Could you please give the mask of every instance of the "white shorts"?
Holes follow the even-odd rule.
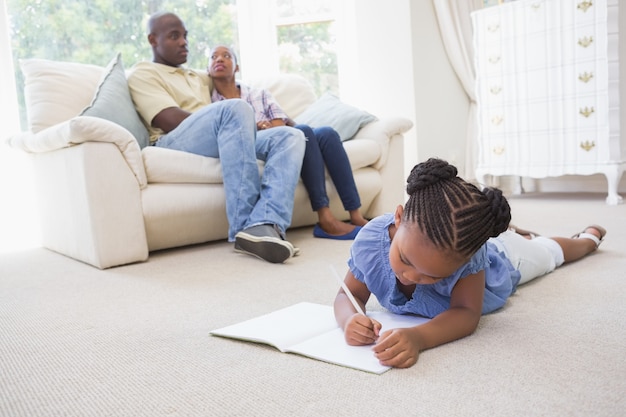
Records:
[[[563,264],[564,260],[564,256],[561,246],[554,240],[541,236],[530,240],[512,231],[506,231],[495,238],[491,238],[489,241],[498,247],[499,250],[505,253],[507,257],[515,268],[521,272],[521,278],[519,284],[525,283],[537,277],[542,276],[552,271]]]

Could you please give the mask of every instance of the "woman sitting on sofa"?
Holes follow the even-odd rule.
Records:
[[[319,221],[314,228],[314,237],[344,240],[354,239],[362,226],[367,223],[360,210],[361,203],[347,155],[337,132],[330,127],[312,128],[306,125],[296,125],[284,112],[268,91],[251,88],[236,81],[235,74],[239,69],[236,56],[232,50],[225,46],[217,46],[211,51],[207,74],[213,79],[212,101],[236,98],[244,99],[253,107],[258,129],[262,130],[284,125],[293,126],[303,131],[307,139],[301,174],[302,181],[309,195],[313,211],[317,212]],[[331,212],[325,186],[325,167],[326,167],[342,201],[344,208],[350,215],[350,224],[338,220]]]

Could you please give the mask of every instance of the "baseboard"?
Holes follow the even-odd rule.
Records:
[[[577,192],[600,193],[608,193],[607,182],[606,177],[601,174],[585,176],[568,175],[559,177],[554,177],[539,179],[522,177],[520,185],[520,177],[510,176],[503,176],[492,179],[491,185],[501,188],[505,193],[532,192]],[[618,186],[618,193],[626,196],[626,176],[622,176]]]

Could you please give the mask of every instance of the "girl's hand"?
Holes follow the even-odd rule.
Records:
[[[344,330],[344,335],[346,342],[350,345],[369,345],[375,343],[378,338],[380,330],[382,326],[379,322],[364,315],[357,313],[350,317],[346,323]]]
[[[375,355],[382,365],[400,368],[407,368],[413,365],[417,362],[420,350],[420,343],[419,338],[416,333],[410,328],[400,328],[387,331],[383,333],[373,349]]]

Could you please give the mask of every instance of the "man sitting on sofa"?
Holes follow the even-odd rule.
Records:
[[[253,111],[244,100],[229,100],[211,104],[207,75],[183,67],[188,55],[187,31],[181,19],[173,13],[160,12],[151,16],[148,23],[148,38],[153,54],[153,62],[140,62],[134,66],[128,78],[129,88],[137,110],[149,128],[152,145],[220,158],[226,199],[226,212],[229,223],[228,240],[235,243],[235,251],[253,255],[273,263],[281,263],[294,255],[297,249],[285,239],[285,232],[291,222],[295,188],[300,174],[305,148],[305,138],[301,131],[288,127],[257,132]],[[265,161],[263,175],[259,175],[257,158]]]

